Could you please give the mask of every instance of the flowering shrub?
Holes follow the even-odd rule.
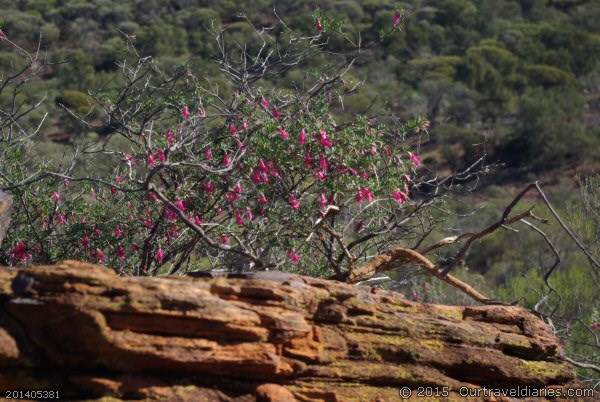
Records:
[[[226,31],[217,35],[220,54],[217,62],[228,84],[219,86],[183,67],[168,75],[149,57],[132,57],[122,63],[124,86],[93,94],[112,137],[119,137],[126,146],[112,147],[109,140],[77,148],[73,162],[59,171],[43,164],[21,164],[28,143],[1,143],[8,169],[2,174],[2,187],[13,193],[18,204],[9,236],[3,247],[5,261],[12,265],[76,258],[116,267],[123,273],[144,274],[223,266],[241,269],[265,269],[282,268],[318,275],[343,275],[356,265],[389,246],[420,238],[416,228],[438,196],[442,181],[433,178],[423,179],[421,173],[426,171],[419,153],[420,136],[427,134],[428,121],[418,118],[400,125],[395,119],[357,116],[348,121],[337,122],[335,116],[341,99],[359,88],[343,78],[354,61],[349,59],[337,69],[325,65],[319,74],[308,75],[301,84],[303,91],[269,88],[264,78],[281,75],[289,66],[312,61],[325,50],[327,27],[340,27],[320,13],[315,20],[315,33],[306,37],[290,30],[288,43],[277,43],[264,31],[256,31],[257,42],[242,48],[228,48]],[[394,14],[390,32],[400,24],[399,16]],[[93,166],[102,166],[108,175]]]

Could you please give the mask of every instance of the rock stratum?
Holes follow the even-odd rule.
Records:
[[[236,277],[120,277],[105,267],[71,261],[55,265],[18,269],[0,268],[0,390],[58,390],[62,400],[248,401],[400,401],[403,386],[412,389],[412,400],[468,400],[459,395],[460,387],[563,389],[578,386],[572,367],[563,360],[561,347],[548,326],[526,310],[512,306],[459,307],[422,304],[408,301],[398,293],[275,272]],[[487,400],[515,400],[493,396]],[[486,400],[480,396],[470,400]]]

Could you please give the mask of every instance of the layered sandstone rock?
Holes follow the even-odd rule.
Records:
[[[402,387],[410,387],[413,400],[466,400],[458,395],[460,387],[505,387],[563,388],[576,385],[573,369],[563,360],[557,339],[543,322],[522,308],[502,306],[453,307],[412,303],[396,293],[280,273],[261,273],[246,277],[213,277],[123,278],[105,268],[77,262],[65,262],[55,266],[16,270],[0,268],[0,389],[58,390],[65,399],[221,401],[398,401]],[[437,387],[437,397],[418,398],[419,387]],[[451,393],[444,398],[446,387]]]

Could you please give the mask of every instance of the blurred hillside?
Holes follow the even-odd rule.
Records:
[[[315,2],[276,1],[277,12],[291,27],[314,34],[313,11],[318,8],[341,21],[343,31],[350,37],[367,43],[378,39],[380,30],[389,25],[395,9],[406,10],[406,24],[403,30],[386,37],[375,50],[366,49],[352,71],[350,79],[366,81],[363,89],[345,103],[343,113],[381,114],[391,112],[402,117],[424,115],[432,122],[432,143],[442,144],[442,153],[431,155],[452,169],[464,166],[485,150],[493,162],[504,162],[509,168],[501,179],[523,179],[526,172],[537,173],[591,161],[600,139],[600,24],[600,2],[592,0],[452,0],[393,2],[385,0],[356,1],[348,0]],[[135,40],[136,47],[145,55],[157,57],[167,69],[186,63],[219,82],[219,72],[209,61],[216,48],[211,28],[226,25],[229,34],[243,42],[251,33],[241,23],[241,11],[258,26],[269,25],[273,18],[272,1],[132,0],[0,0],[2,30],[15,42],[28,49],[35,49],[41,34],[41,50],[53,65],[38,83],[27,88],[21,99],[47,93],[50,101],[41,113],[51,109],[44,131],[46,137],[58,141],[73,141],[90,133],[58,106],[65,105],[93,120],[96,116],[86,92],[116,83],[118,64],[127,51],[126,35]],[[305,75],[311,66],[300,66],[277,78],[277,84],[291,86]],[[9,71],[17,63],[15,54],[0,45],[0,71]],[[344,52],[347,44],[332,37],[330,44],[333,50]],[[96,136],[106,134],[106,128],[96,130]]]

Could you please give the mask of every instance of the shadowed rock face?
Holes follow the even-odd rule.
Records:
[[[0,191],[0,244],[2,243],[10,222],[10,215],[12,204],[12,200],[10,196],[4,192]]]
[[[573,369],[563,360],[560,344],[545,324],[522,308],[502,306],[466,307],[427,305],[408,301],[399,294],[306,277],[265,273],[252,277],[213,277],[123,278],[100,266],[68,261],[57,265],[18,270],[0,269],[0,389],[34,389],[59,390],[64,399],[118,398],[103,400],[258,401],[398,401],[401,387],[411,387],[414,400],[436,400],[416,397],[419,386],[448,387],[450,396],[438,400],[465,400],[456,393],[461,386],[558,388],[576,385]]]

